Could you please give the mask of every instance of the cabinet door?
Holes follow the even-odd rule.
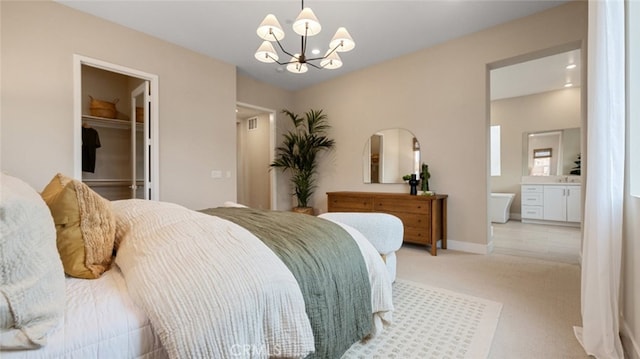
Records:
[[[567,186],[567,217],[567,221],[574,222],[581,222],[581,186]]]
[[[543,192],[544,196],[543,203],[543,220],[566,221],[566,186],[561,186],[545,185]]]

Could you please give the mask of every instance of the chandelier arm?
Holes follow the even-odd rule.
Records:
[[[310,62],[308,62],[310,60],[307,60],[306,64],[318,69],[322,69],[323,67],[324,66],[319,66]]]
[[[275,62],[280,65],[285,65],[289,63],[285,63],[281,62],[278,60],[268,55],[266,55],[270,58]]]
[[[294,57],[294,55],[289,52],[285,50],[278,39],[274,37],[278,45],[282,52],[283,52],[289,56]],[[291,62],[286,62],[289,63]]]
[[[342,47],[342,41],[340,44],[336,46],[324,55],[322,58],[323,59],[330,56],[332,54],[337,51],[337,50],[341,45]]]

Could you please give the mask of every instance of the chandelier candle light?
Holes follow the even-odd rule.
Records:
[[[272,14],[268,14],[257,29],[257,34],[261,39],[265,40],[258,49],[255,54],[256,59],[262,62],[269,63],[277,63],[280,65],[286,65],[287,70],[293,73],[304,73],[308,71],[308,65],[320,69],[324,68],[329,69],[336,69],[342,67],[342,61],[337,52],[346,52],[351,50],[355,47],[355,43],[347,31],[344,27],[339,27],[329,44],[329,50],[321,57],[306,58],[307,38],[318,34],[321,30],[321,26],[313,11],[309,8],[304,6],[304,0],[302,0],[302,10],[296,19],[292,26],[295,33],[301,36],[301,52],[293,54],[285,50],[280,42],[284,38],[285,34],[276,17]],[[282,52],[291,57],[288,62],[281,62],[277,53],[271,42],[275,41]],[[319,61],[319,64],[314,63],[311,61]]]

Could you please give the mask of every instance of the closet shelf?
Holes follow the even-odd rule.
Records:
[[[127,120],[123,120],[107,118],[100,117],[87,115],[82,115],[83,124],[91,126],[106,128],[125,129],[131,129],[131,121]],[[136,122],[136,130],[142,130],[143,123]]]
[[[131,185],[131,179],[83,179],[83,182],[87,184],[90,187],[127,187]],[[140,186],[144,186],[144,180],[140,179],[136,181],[136,185]]]

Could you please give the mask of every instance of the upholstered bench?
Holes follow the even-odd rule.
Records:
[[[404,229],[402,221],[398,217],[384,213],[351,212],[330,212],[319,215],[318,217],[323,218],[344,224],[353,227],[365,236],[379,252],[385,262],[392,281],[395,281],[396,275],[396,256],[395,252],[401,247],[403,241]]]

